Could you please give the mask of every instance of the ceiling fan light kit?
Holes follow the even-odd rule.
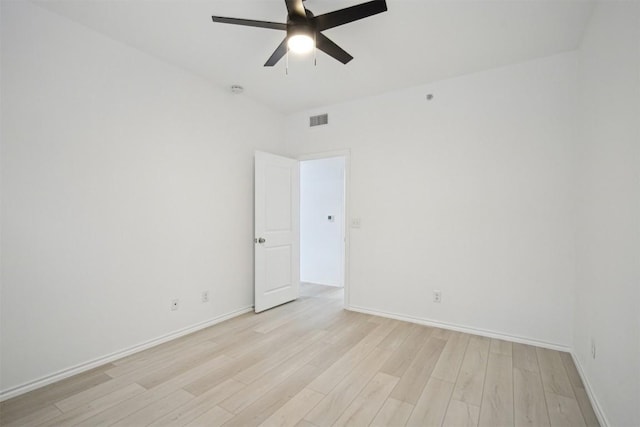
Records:
[[[285,0],[287,11],[287,22],[283,23],[212,16],[213,22],[241,25],[286,31],[287,35],[263,66],[273,66],[289,51],[302,54],[310,52],[315,47],[344,64],[348,63],[353,57],[324,35],[322,31],[355,21],[387,11],[386,0],[376,0],[316,16],[303,6],[303,0]]]
[[[299,54],[305,54],[310,52],[315,48],[315,43],[313,38],[307,34],[294,34],[296,35],[289,36],[287,44],[289,50],[294,53]]]

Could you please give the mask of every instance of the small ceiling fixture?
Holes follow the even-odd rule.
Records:
[[[244,92],[244,90],[243,86],[237,85],[232,85],[231,88],[230,87],[232,93],[236,94],[240,94]]]
[[[281,23],[233,18],[212,16],[214,22],[265,28],[286,31],[287,35],[264,65],[265,66],[273,66],[290,50],[295,53],[306,53],[312,51],[315,47],[344,64],[348,63],[353,57],[324,35],[322,31],[342,25],[387,11],[386,0],[376,0],[316,16],[302,5],[304,0],[285,0],[287,11],[287,23]]]

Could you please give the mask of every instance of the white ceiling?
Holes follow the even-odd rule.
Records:
[[[516,0],[497,1],[479,0],[464,1],[452,0],[387,0],[388,12],[326,31],[326,35],[356,58],[344,66],[321,52],[317,52],[317,66],[313,67],[313,56],[301,58],[290,56],[287,76],[284,57],[273,69],[262,65],[284,37],[284,32],[266,29],[212,23],[210,15],[286,22],[285,0],[119,0],[46,0],[37,2],[40,6],[70,18],[111,37],[191,71],[223,87],[239,84],[245,87],[245,95],[281,112],[288,113],[412,86],[562,52],[577,48],[593,7],[590,1]],[[361,3],[366,0],[306,0],[305,5],[317,15]]]

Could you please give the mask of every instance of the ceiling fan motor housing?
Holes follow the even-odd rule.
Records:
[[[297,35],[305,35],[310,37],[315,40],[315,36],[316,28],[314,21],[308,18],[313,18],[313,13],[307,10],[307,19],[296,16],[288,16],[287,23],[287,38]]]

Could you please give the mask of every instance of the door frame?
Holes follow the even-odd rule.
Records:
[[[344,183],[344,237],[343,278],[344,299],[343,304],[344,308],[350,307],[350,261],[350,208],[350,173],[351,151],[349,148],[344,150],[337,150],[306,154],[302,154],[297,157],[298,162],[304,161],[340,157],[345,158]],[[297,238],[300,239],[300,232]]]

